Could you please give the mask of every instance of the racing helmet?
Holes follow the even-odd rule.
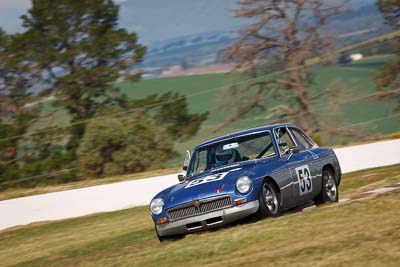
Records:
[[[235,159],[235,154],[236,150],[234,149],[229,149],[223,150],[221,145],[216,149],[215,158],[216,163],[215,165],[216,167],[220,167],[226,165],[228,165],[234,163]]]

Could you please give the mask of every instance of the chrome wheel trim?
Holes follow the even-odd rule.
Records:
[[[277,197],[275,193],[270,187],[267,183],[263,187],[263,193],[265,204],[268,209],[272,214],[276,214],[278,210],[278,201]]]
[[[325,171],[324,174],[325,188],[324,189],[327,195],[331,201],[334,201],[336,199],[337,195],[337,187],[332,175],[329,171]]]

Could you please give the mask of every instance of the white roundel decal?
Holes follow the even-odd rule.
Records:
[[[312,192],[312,179],[310,170],[308,165],[303,165],[295,169],[299,183],[300,195],[301,196],[308,193]]]
[[[211,182],[216,181],[222,180],[229,172],[224,172],[216,174],[215,174],[200,178],[189,182],[185,187],[186,188],[188,188],[202,184]]]

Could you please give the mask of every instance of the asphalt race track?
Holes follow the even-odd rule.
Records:
[[[86,215],[101,212],[108,212],[148,204],[153,196],[161,190],[178,182],[176,174],[162,176],[116,183],[83,188],[32,196],[0,201],[0,212],[1,216],[0,225],[0,230],[15,226],[27,224],[42,221],[56,220]],[[344,173],[370,168],[390,165],[400,163],[400,139],[335,149],[341,165],[342,171]]]

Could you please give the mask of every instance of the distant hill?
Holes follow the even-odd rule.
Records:
[[[221,31],[212,31],[199,34],[190,35],[152,43],[148,45],[148,51],[143,62],[140,66],[145,72],[145,76],[157,76],[164,72],[174,68],[178,68],[182,70],[189,68],[202,67],[214,64],[219,64],[224,63],[222,57],[222,49],[234,41],[238,36],[238,28]],[[354,0],[349,3],[348,8],[354,11],[334,18],[329,22],[331,31],[339,37],[337,45],[339,47],[362,41],[388,33],[394,30],[384,24],[384,21],[379,11],[375,5],[375,0]]]

